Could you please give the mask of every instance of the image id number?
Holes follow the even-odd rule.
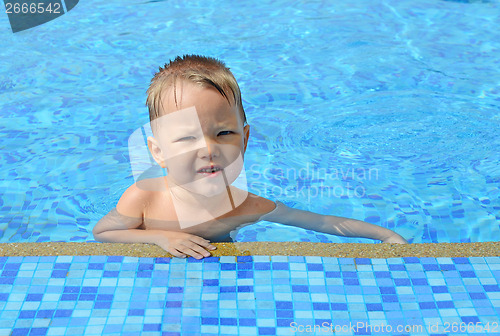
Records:
[[[29,13],[34,14],[50,13],[55,14],[60,14],[61,5],[58,3],[53,3],[55,4],[50,3],[46,4],[42,3],[34,4],[36,3],[27,4],[29,3],[5,3],[6,11],[7,14],[17,14],[21,13],[25,14]]]

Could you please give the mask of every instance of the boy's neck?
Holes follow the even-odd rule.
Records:
[[[212,196],[207,196],[194,193],[184,188],[177,186],[173,187],[169,186],[169,190],[172,202],[181,228],[185,228],[210,221],[222,216],[234,210],[245,201],[248,194],[247,192],[234,187],[226,187],[226,191]]]

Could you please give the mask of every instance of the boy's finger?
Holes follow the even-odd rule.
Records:
[[[206,249],[199,245],[193,242],[188,242],[183,245],[186,246],[186,249],[183,249],[183,252],[189,254],[198,259],[205,257],[209,257],[211,255],[210,254]],[[198,255],[196,256],[192,254],[192,253]],[[196,257],[198,256],[201,258]],[[190,253],[188,252],[193,252],[191,253]]]
[[[210,244],[210,241],[203,238],[197,236],[193,236],[190,240],[195,243],[208,249],[213,250],[217,248],[214,245]]]
[[[175,257],[182,258],[186,258],[186,255],[174,249],[168,249],[167,252],[168,252],[174,256]]]

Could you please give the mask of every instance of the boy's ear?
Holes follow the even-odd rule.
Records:
[[[243,151],[245,154],[247,146],[248,142],[250,129],[250,125],[247,124],[244,128],[244,149]]]
[[[162,168],[166,168],[166,164],[165,161],[162,151],[157,140],[153,137],[149,137],[147,138],[148,148],[149,150],[154,159]]]

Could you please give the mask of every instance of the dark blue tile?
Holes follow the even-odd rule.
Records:
[[[170,258],[159,257],[154,259],[154,263],[161,264],[165,264],[170,263],[171,259],[172,258]]]
[[[251,263],[253,261],[253,257],[251,256],[237,256],[237,262],[241,263],[242,262],[247,262]]]
[[[448,287],[446,286],[431,286],[432,292],[435,293],[448,293]]]
[[[328,278],[339,278],[341,277],[341,273],[338,271],[329,271],[325,272],[325,277]]]
[[[487,292],[500,292],[500,288],[499,285],[483,285],[484,290]]]
[[[437,307],[441,309],[448,308],[455,308],[453,301],[437,301]]]
[[[240,278],[253,278],[253,271],[248,271],[244,270],[242,271],[237,271],[237,277]]]
[[[275,270],[289,270],[289,264],[285,262],[273,262],[272,265],[272,269]]]
[[[78,300],[83,301],[95,301],[96,295],[94,294],[80,294],[80,295],[78,299]]]
[[[62,294],[61,297],[61,301],[77,301],[78,299],[78,294]]]
[[[169,287],[167,292],[170,293],[183,293],[183,287]]]
[[[286,309],[276,310],[276,317],[279,318],[293,318],[294,316],[294,312],[295,311]]]
[[[161,331],[161,324],[144,324],[143,327],[142,331]]]
[[[238,270],[252,270],[253,268],[253,264],[251,263],[238,263],[237,266]]]
[[[223,263],[219,264],[221,265],[221,270],[225,271],[230,270],[236,270],[236,264],[232,263]]]
[[[229,325],[236,326],[238,321],[237,320],[236,318],[220,318],[220,325]]]
[[[139,271],[136,273],[136,277],[139,278],[151,278],[152,276],[152,271]]]
[[[230,292],[236,292],[236,286],[220,286],[220,291],[221,293]]]
[[[372,263],[371,264],[371,259],[367,258],[356,258],[354,259],[356,264],[359,265],[371,265]]]
[[[471,299],[476,300],[485,300],[489,298],[485,295],[485,293],[478,292],[476,293],[471,293],[473,292],[469,293],[469,294],[471,298]]]
[[[462,257],[456,257],[452,258],[452,259],[455,264],[470,264],[470,260],[468,258]]]
[[[94,305],[94,309],[110,309],[112,304],[112,302],[108,301],[96,301]]]
[[[389,264],[388,266],[390,271],[404,271],[406,270],[404,265],[402,264]]]
[[[379,287],[380,293],[383,294],[396,294],[395,288],[393,287]]]
[[[36,314],[36,310],[21,310],[18,318],[21,319],[32,319],[34,318]]]
[[[307,266],[307,271],[323,271],[323,266],[322,264],[314,263],[308,263]]]
[[[43,294],[27,294],[25,301],[42,301],[43,298]]]
[[[64,288],[63,293],[79,293],[80,291],[80,287],[74,286],[67,286],[65,287]]]
[[[119,271],[104,271],[103,273],[103,277],[106,278],[115,278],[119,276]]]
[[[345,303],[331,303],[331,310],[340,311],[347,311],[347,304]]]
[[[294,321],[293,319],[288,319],[278,318],[277,321],[277,326],[280,327],[290,327]]]
[[[479,318],[476,316],[462,316],[461,318],[463,322],[467,324],[470,323],[476,324],[481,322]],[[483,327],[484,329],[484,326]]]
[[[345,278],[356,278],[358,277],[357,272],[351,271],[343,271],[342,273],[342,277]]]
[[[416,257],[403,257],[404,263],[410,264],[411,263],[420,263],[420,259]]]
[[[43,336],[47,335],[48,329],[49,328],[31,328],[29,335],[32,336]]]
[[[122,256],[108,256],[107,259],[107,263],[122,263],[124,259],[124,257]]]
[[[399,302],[398,297],[397,295],[382,295],[382,301],[385,302]]]
[[[410,279],[404,278],[395,278],[394,281],[395,285],[398,286],[411,286],[411,282]]]
[[[275,301],[276,309],[293,309],[293,302],[291,301]]]
[[[330,304],[327,302],[313,302],[313,309],[316,310],[330,310]]]
[[[39,310],[36,315],[36,318],[52,318],[52,317],[54,314],[55,310]]]
[[[240,326],[256,326],[256,319],[254,318],[239,318],[239,322],[238,320]]]
[[[444,271],[447,271],[456,270],[456,266],[453,264],[440,264],[440,269]]]
[[[424,310],[425,309],[436,309],[436,305],[435,302],[419,302],[419,305],[420,309]]]
[[[269,262],[255,262],[254,265],[254,269],[257,270],[270,270],[271,267]]]
[[[145,312],[145,310],[143,309],[129,309],[128,314],[128,316],[144,316]]]
[[[439,265],[435,264],[423,264],[423,267],[424,271],[439,271],[440,269]]]
[[[460,276],[463,278],[473,278],[477,277],[476,274],[472,271],[459,271]]]
[[[0,285],[12,285],[14,282],[16,278],[14,277],[0,277]]]
[[[207,280],[203,280],[203,286],[219,286],[219,280],[217,279],[205,279]]]
[[[258,327],[258,335],[276,335],[276,328],[270,327]]]
[[[178,308],[182,307],[182,301],[168,301],[165,303],[165,307],[170,308]]]
[[[366,307],[368,311],[383,311],[383,307],[382,304],[378,303],[366,303]]]
[[[63,270],[68,270],[70,267],[70,263],[57,263],[54,265],[54,269]]]
[[[9,295],[8,293],[0,293],[0,301],[8,301]]]
[[[428,286],[428,284],[427,279],[423,278],[412,278],[411,281],[414,286]]]
[[[240,292],[253,292],[254,289],[253,286],[238,286],[238,287],[237,291]]]
[[[343,281],[344,285],[353,286],[358,286],[359,284],[359,280],[357,279],[351,279],[347,278],[349,279],[343,279]]]
[[[29,334],[30,330],[30,328],[14,328],[10,334],[9,336],[25,336]]]
[[[54,270],[51,274],[51,278],[65,278],[67,275],[68,271],[64,270]]]
[[[309,292],[309,287],[305,285],[292,285],[292,292]]]
[[[138,271],[147,271],[152,270],[154,269],[154,265],[152,264],[140,263],[138,266]]]
[[[375,271],[374,274],[376,278],[381,278],[379,279],[387,278],[391,278],[391,273],[387,271]]]
[[[88,270],[103,270],[104,268],[104,263],[89,263],[88,266]]]
[[[201,320],[202,325],[219,325],[219,319],[217,318],[208,317],[206,318],[202,317]]]

